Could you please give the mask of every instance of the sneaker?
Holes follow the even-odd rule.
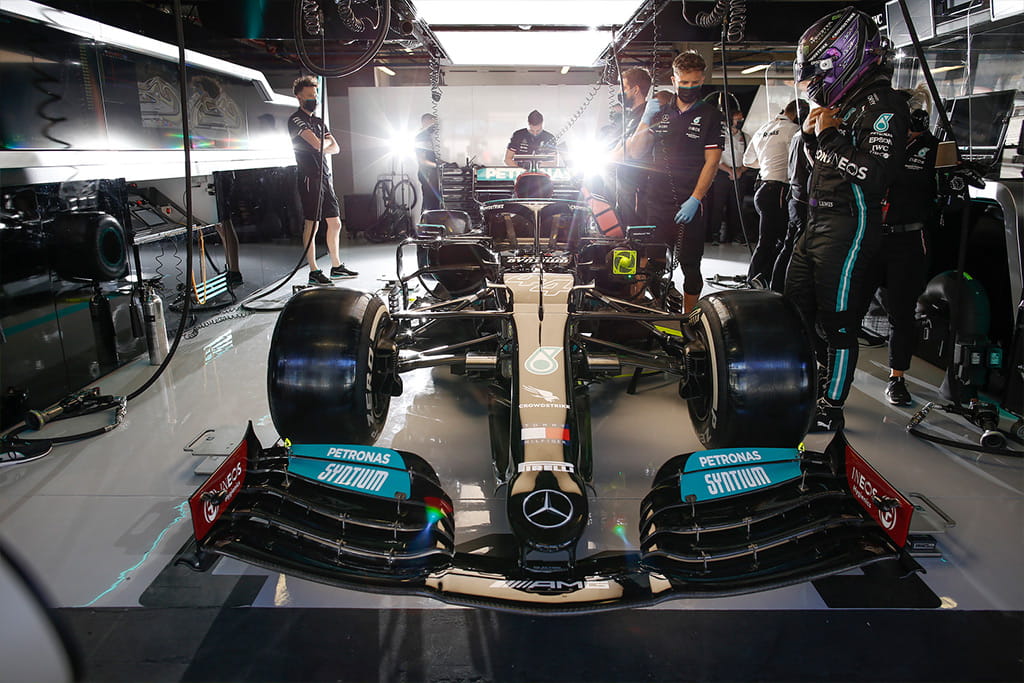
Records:
[[[845,422],[842,405],[835,405],[823,398],[818,400],[816,407],[815,418],[811,425],[809,432],[813,433],[820,432],[839,431],[843,429]]]
[[[912,404],[912,398],[906,386],[905,380],[903,376],[897,377],[890,377],[885,391],[885,395],[890,404],[906,406]]]
[[[230,287],[235,287],[239,286],[243,284],[243,280],[242,275],[239,271],[226,270],[226,284]]]
[[[309,272],[308,285],[327,285],[329,286],[333,284],[329,278],[324,274],[322,270],[318,270]]]
[[[353,278],[358,276],[358,272],[353,271],[347,268],[343,263],[338,266],[332,267],[330,273],[330,279],[340,279]]]

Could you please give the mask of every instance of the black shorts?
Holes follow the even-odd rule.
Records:
[[[314,178],[298,176],[298,187],[304,220],[311,221],[335,217],[340,217],[340,207],[330,178],[324,178],[322,190],[319,181]],[[318,197],[319,197],[321,210],[318,215],[317,209]]]

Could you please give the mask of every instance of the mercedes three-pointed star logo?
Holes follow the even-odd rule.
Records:
[[[557,528],[566,524],[572,517],[574,510],[572,502],[567,495],[560,491],[543,489],[532,492],[523,500],[523,509],[524,517],[535,526],[542,528]]]

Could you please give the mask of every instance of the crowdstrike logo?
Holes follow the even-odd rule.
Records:
[[[522,388],[534,395],[538,399],[542,400],[548,403],[556,403],[559,401],[559,397],[553,392],[540,388],[529,385],[522,385]]]
[[[542,402],[531,402],[518,404],[520,408],[554,408],[568,410],[569,406],[559,396],[552,392],[547,390],[529,385],[522,385],[522,389],[532,395],[534,399]]]

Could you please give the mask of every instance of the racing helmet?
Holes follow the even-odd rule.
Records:
[[[863,79],[879,68],[888,51],[888,44],[882,38],[872,19],[851,6],[823,17],[812,24],[800,38],[794,63],[794,77],[797,82],[808,81],[807,92],[810,99],[820,106],[834,107],[846,93]]]

